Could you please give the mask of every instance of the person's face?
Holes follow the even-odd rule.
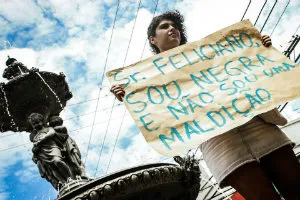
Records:
[[[36,119],[33,119],[30,121],[31,125],[33,128],[33,129],[37,130],[41,130],[43,127],[43,121],[39,119],[35,118]]]
[[[157,27],[155,33],[156,31],[156,35],[154,36],[150,36],[149,39],[152,44],[156,46],[157,46],[160,51],[161,52],[174,48],[180,45],[180,42],[181,38],[180,33],[177,27],[175,27],[173,22],[170,20],[162,20]]]

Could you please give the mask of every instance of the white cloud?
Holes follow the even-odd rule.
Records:
[[[117,68],[123,65],[128,44],[133,25],[138,1],[122,2],[114,32],[106,66],[105,63],[117,1],[113,0],[97,1],[70,0],[63,3],[58,0],[37,0],[39,7],[33,4],[33,1],[25,0],[26,5],[17,1],[6,1],[5,7],[0,7],[0,13],[13,22],[14,25],[26,25],[38,22],[35,30],[31,33],[36,37],[41,37],[54,31],[58,22],[50,18],[44,18],[41,13],[51,13],[58,20],[63,23],[70,37],[62,44],[54,44],[37,49],[21,48],[12,48],[8,50],[0,51],[0,63],[4,64],[8,54],[22,62],[29,67],[39,67],[41,71],[65,72],[74,96],[68,104],[75,103],[91,99],[97,98],[99,90],[98,86],[104,70]],[[101,156],[98,175],[105,174],[108,162],[112,153],[115,140],[118,134],[120,140],[126,138],[130,144],[126,149],[122,149],[118,141],[109,169],[109,172],[164,159],[164,157],[155,152],[146,142],[141,133],[132,134],[134,123],[127,112],[123,122],[122,122],[125,106],[116,106],[113,110],[107,109],[112,107],[114,99],[109,92],[109,88],[105,87],[101,92],[98,107],[101,111],[97,112],[86,165],[88,174],[94,175],[102,143],[105,135],[105,146]],[[186,0],[169,6],[181,11],[185,16],[189,42],[197,40],[219,29],[237,22],[240,20],[249,1],[231,0],[226,1],[208,0]],[[84,159],[86,155],[87,148],[92,128],[88,126],[93,123],[96,106],[97,99],[86,103],[67,107],[61,114],[65,119],[86,113],[92,113],[64,122],[71,134],[77,142]],[[139,61],[145,44],[147,27],[153,15],[147,7],[139,10],[125,65]],[[22,181],[29,177],[38,175],[27,148],[21,147],[0,155],[0,166],[4,171],[0,172],[0,180],[7,175],[7,169],[19,161],[23,161],[24,168],[15,173],[20,176]],[[283,17],[272,38],[276,47],[289,40],[300,20],[298,1],[292,1],[287,13]],[[0,142],[1,149],[29,142],[27,133],[22,139],[18,134]],[[245,18],[254,22],[263,2],[256,0],[251,5]],[[73,63],[84,62],[86,72],[77,76],[77,66]],[[0,18],[0,25],[4,24],[5,32],[13,32],[12,25],[9,27],[7,22]],[[167,8],[169,1],[160,1],[160,11]],[[147,41],[143,58],[151,55]],[[276,22],[275,18],[281,13],[277,10],[270,20],[271,24]],[[271,31],[272,26],[268,25],[265,29],[267,33]],[[284,3],[280,2],[279,8],[283,9]],[[105,4],[110,6],[107,10],[103,9]],[[71,131],[82,127],[87,127],[76,131]],[[111,122],[108,124],[108,119],[111,114]],[[108,86],[107,78],[103,84]],[[71,58],[70,62],[66,62],[67,57]],[[116,99],[115,105],[119,104]],[[110,26],[104,27],[106,23]]]
[[[0,192],[0,200],[4,200],[8,199],[9,195],[8,197],[9,193],[7,192]]]
[[[104,0],[105,4],[107,5],[111,5],[116,3],[118,1],[116,0]]]
[[[35,38],[36,37],[40,37],[48,34],[53,32],[55,30],[55,26],[58,24],[56,22],[45,18],[42,18],[40,21],[40,23],[38,23],[34,33]]]
[[[63,22],[65,26],[69,27],[73,27],[77,25],[85,26],[90,25],[92,25],[98,22],[97,20],[103,15],[103,8],[99,2],[100,1],[78,0],[75,1],[67,0],[62,3],[61,1],[57,0],[39,0],[38,3],[46,9],[51,9],[52,12],[54,16],[55,17]]]
[[[82,28],[81,28],[77,26],[70,28],[68,32],[70,36],[74,36],[75,35],[82,31]]]
[[[17,26],[25,26],[36,23],[41,17],[42,19],[42,13],[38,6],[31,0],[25,0],[21,1],[17,0],[2,0],[4,1],[0,1],[0,11],[1,15],[5,17],[5,18],[13,23]]]
[[[177,7],[185,16],[189,42],[198,40],[220,29],[240,21],[249,2],[246,0],[243,1],[237,0],[220,1],[216,0],[203,0],[195,2],[192,0],[186,0],[177,4]],[[286,12],[283,16],[274,33],[272,36],[273,45],[280,50],[284,49],[279,46],[290,40],[296,29],[300,18],[299,12],[300,10],[299,1],[294,1],[292,0],[289,5]],[[288,1],[279,1],[276,5],[263,31],[263,34],[270,34]],[[252,1],[246,14],[244,19],[249,19],[254,24],[265,1],[254,0],[256,1]],[[275,1],[269,1],[266,5],[257,23],[256,27],[260,30],[262,27]]]
[[[1,33],[2,31],[1,35],[6,35],[6,32],[7,34],[10,30],[10,28],[8,22],[8,21],[0,17],[0,21]],[[6,47],[1,47],[4,48]]]

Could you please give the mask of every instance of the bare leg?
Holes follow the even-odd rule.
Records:
[[[280,200],[280,197],[275,190],[271,182],[261,167],[259,163],[255,162],[251,162],[244,165],[243,165],[233,172],[227,177],[225,181],[239,192],[245,199],[250,200],[265,200],[269,199],[276,200]]]
[[[283,195],[286,200],[300,200],[300,164],[297,159],[290,145],[287,145],[267,155],[261,159],[261,165],[282,195]]]

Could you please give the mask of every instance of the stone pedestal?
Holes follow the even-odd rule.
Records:
[[[164,163],[152,164],[139,166],[114,173],[101,178],[97,178],[89,183],[59,197],[57,200],[125,200],[195,200],[198,196],[200,185],[200,174],[199,170],[189,171],[177,165]]]

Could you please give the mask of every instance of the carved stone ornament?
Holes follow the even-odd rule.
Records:
[[[72,98],[72,94],[65,79],[65,75],[63,73],[57,74],[50,72],[41,72],[36,68],[28,69],[27,67],[13,58],[9,58],[6,64],[9,66],[4,70],[3,77],[7,77],[8,82],[0,84],[0,132],[13,131],[15,132],[20,131],[30,131],[30,127],[28,127],[27,120],[28,114],[35,112],[40,113],[47,117],[54,115],[59,115],[65,106],[67,101]]]
[[[157,164],[152,164],[140,166],[121,171],[101,178],[96,179],[83,186],[78,188],[71,192],[61,196],[56,200],[132,200],[169,200],[173,199],[180,200],[195,200],[198,196],[200,185],[200,172],[199,168],[195,170],[186,171],[183,167],[177,165],[164,163],[155,163]]]
[[[89,181],[86,175],[83,163],[81,159],[81,153],[76,143],[68,134],[66,127],[62,126],[63,120],[58,116],[51,116],[48,126],[46,119],[42,114],[36,113],[31,113],[28,118],[28,122],[32,128],[30,139],[33,144],[32,153],[33,151],[33,157],[32,159],[37,165],[41,176],[51,183],[56,190],[61,194],[85,183]]]

